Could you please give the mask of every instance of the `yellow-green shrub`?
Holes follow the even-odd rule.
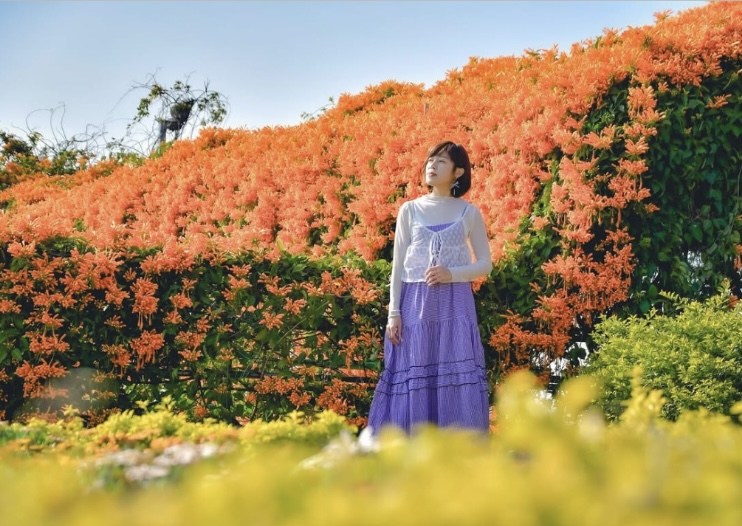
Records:
[[[175,413],[173,400],[166,396],[164,401],[142,415],[129,410],[112,415],[104,422],[93,428],[86,429],[81,419],[72,410],[67,419],[54,422],[34,419],[27,424],[11,423],[0,427],[0,447],[4,446],[6,451],[17,451],[46,453],[61,452],[70,457],[78,458],[84,455],[95,455],[128,448],[161,450],[173,444],[210,442],[221,443],[231,442],[240,443],[244,449],[251,449],[257,446],[285,441],[317,448],[342,432],[354,432],[355,428],[347,424],[345,418],[329,411],[320,412],[310,418],[301,412],[295,411],[278,420],[267,422],[258,419],[241,427],[236,427],[211,419],[198,423],[189,421],[184,413]]]
[[[609,419],[617,419],[623,410],[624,402],[630,395],[630,378],[634,367],[639,366],[642,370],[641,381],[647,388],[661,390],[667,400],[661,413],[664,417],[675,420],[683,409],[696,409],[703,407],[711,411],[728,414],[733,404],[742,398],[742,304],[731,309],[729,294],[722,294],[703,302],[682,300],[673,295],[668,298],[675,301],[678,311],[677,315],[661,315],[653,310],[645,317],[631,317],[625,320],[614,317],[605,320],[596,327],[594,338],[599,350],[590,361],[585,371],[596,377],[603,385],[597,402]]]

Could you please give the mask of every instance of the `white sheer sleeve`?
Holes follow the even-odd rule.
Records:
[[[465,221],[469,232],[469,241],[474,253],[475,260],[472,264],[454,267],[449,267],[452,277],[451,282],[459,282],[472,281],[478,278],[489,275],[493,267],[491,259],[491,253],[486,229],[483,218],[479,209],[471,205],[465,217]]]
[[[390,284],[390,290],[389,317],[400,317],[400,303],[402,283],[402,277],[405,254],[411,241],[411,203],[408,201],[401,206],[398,214],[395,231],[392,268]]]

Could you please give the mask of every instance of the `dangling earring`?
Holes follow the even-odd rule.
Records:
[[[454,197],[456,197],[459,189],[459,180],[457,179],[453,185],[451,187],[451,195]]]

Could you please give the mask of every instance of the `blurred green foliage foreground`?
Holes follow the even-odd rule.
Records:
[[[602,525],[742,525],[742,428],[732,420],[742,409],[740,402],[731,407],[732,416],[685,410],[673,421],[662,417],[663,394],[643,387],[636,372],[630,399],[617,422],[608,423],[594,402],[598,389],[589,375],[567,381],[555,402],[539,399],[536,378],[522,371],[509,377],[497,393],[496,429],[489,437],[474,436],[461,431],[424,428],[410,438],[386,429],[375,444],[362,448],[344,419],[328,411],[310,419],[298,412],[275,422],[256,421],[239,428],[213,422],[195,424],[174,413],[167,402],[138,415],[126,411],[88,430],[74,414],[57,423],[34,422],[0,426],[0,514],[2,526],[201,525],[290,524],[294,525],[403,524]]]

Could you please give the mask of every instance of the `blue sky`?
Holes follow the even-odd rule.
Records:
[[[225,126],[250,128],[300,124],[302,112],[313,112],[341,93],[355,93],[387,79],[432,85],[452,69],[464,66],[473,55],[482,58],[522,54],[524,50],[553,47],[569,50],[570,44],[600,35],[605,28],[620,29],[654,23],[653,13],[668,9],[677,12],[706,3],[687,1],[535,1],[527,2],[491,1],[402,1],[140,2],[0,2],[0,49],[4,50],[0,71],[0,129],[14,131],[27,125],[49,136],[50,112],[43,110],[65,105],[64,121],[60,110],[54,114],[54,125],[71,135],[85,131],[86,125],[104,126],[108,133],[118,137],[145,92],[127,92],[153,75],[164,86],[189,75],[194,89],[208,80],[211,88],[227,96],[231,110]]]

